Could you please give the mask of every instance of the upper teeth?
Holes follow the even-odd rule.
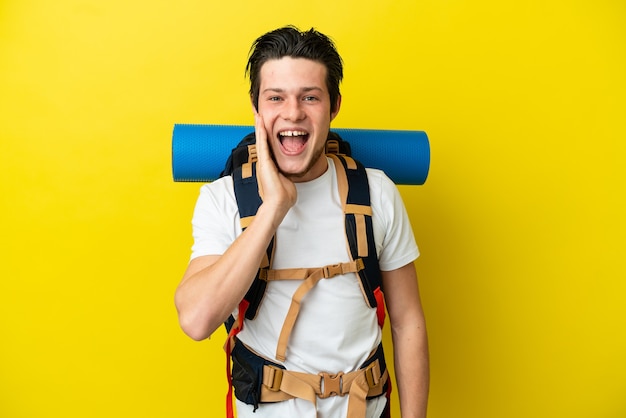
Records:
[[[284,136],[301,136],[306,135],[306,132],[300,131],[282,131],[284,132],[280,132],[279,135]]]

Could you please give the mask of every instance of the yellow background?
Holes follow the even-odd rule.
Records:
[[[429,327],[432,358],[431,418],[512,418],[521,417],[616,418],[626,416],[626,348],[624,160],[626,156],[626,4],[619,0],[443,1],[252,2],[174,1],[3,0],[0,4],[0,417],[217,417],[223,415],[225,386],[222,332],[210,341],[195,344],[179,330],[172,295],[187,263],[191,243],[190,219],[199,184],[173,184],[170,168],[171,131],[174,123],[252,124],[244,70],[249,45],[260,33],[291,22],[304,28],[313,26],[333,36],[345,61],[344,101],[335,127],[418,129],[428,132],[432,149],[431,173],[425,187],[401,187],[422,253],[417,265]]]

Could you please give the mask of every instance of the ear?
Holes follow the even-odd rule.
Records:
[[[341,105],[342,98],[340,94],[337,99],[335,108],[333,112],[331,112],[331,122],[336,117],[339,112]]]

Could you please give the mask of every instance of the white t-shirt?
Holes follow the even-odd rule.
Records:
[[[322,280],[305,295],[287,347],[286,361],[282,363],[287,369],[316,374],[323,371],[331,373],[356,371],[382,339],[375,308],[368,308],[356,274],[352,273]],[[275,249],[272,268],[277,269],[305,267],[317,267],[349,261],[342,206],[338,194],[336,174],[333,160],[328,159],[329,169],[318,178],[306,183],[296,183],[298,197],[276,232]],[[381,270],[391,271],[414,261],[419,255],[407,214],[396,186],[381,170],[367,169],[373,215],[374,237]],[[192,221],[194,239],[192,258],[204,255],[221,255],[241,233],[238,210],[233,190],[232,177],[228,176],[202,187]],[[243,330],[237,337],[261,355],[275,360],[277,341],[293,294],[302,281],[296,280],[269,282],[256,319],[245,321]],[[264,404],[252,415],[252,407],[237,401],[238,418],[315,416],[315,410],[310,402],[299,398],[278,403]],[[348,397],[334,397],[317,400],[317,418],[346,417]],[[385,405],[385,396],[368,401],[368,417],[379,417]]]

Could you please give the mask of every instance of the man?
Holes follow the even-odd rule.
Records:
[[[175,300],[182,330],[196,341],[207,338],[232,315],[238,316],[238,306],[255,279],[270,243],[275,236],[272,269],[314,268],[349,261],[342,204],[337,185],[336,161],[323,153],[331,122],[339,112],[341,101],[339,86],[342,76],[342,62],[330,38],[312,29],[303,33],[293,27],[285,27],[260,36],[253,45],[246,70],[250,76],[250,96],[254,113],[257,154],[256,177],[262,202],[249,226],[242,233],[232,177],[227,176],[202,187],[193,218],[194,242],[192,258],[177,290]],[[235,344],[261,361],[285,370],[284,376],[317,380],[312,399],[286,388],[264,384],[262,395],[253,390],[254,401],[245,400],[243,384],[237,381],[241,371],[253,366],[238,358],[233,373],[238,417],[344,417],[348,415],[383,417],[388,399],[371,392],[359,393],[358,384],[349,382],[348,375],[355,376],[355,382],[364,382],[360,372],[379,345],[381,336],[376,310],[366,304],[357,274],[350,272],[317,282],[302,299],[286,348],[276,348],[301,280],[269,281],[255,319],[246,319]],[[414,261],[419,255],[405,209],[395,185],[380,171],[367,169],[371,202],[373,228],[386,304],[393,336],[396,383],[403,417],[425,417],[429,382],[428,352],[424,317],[419,296]],[[262,368],[265,384],[267,368]]]

